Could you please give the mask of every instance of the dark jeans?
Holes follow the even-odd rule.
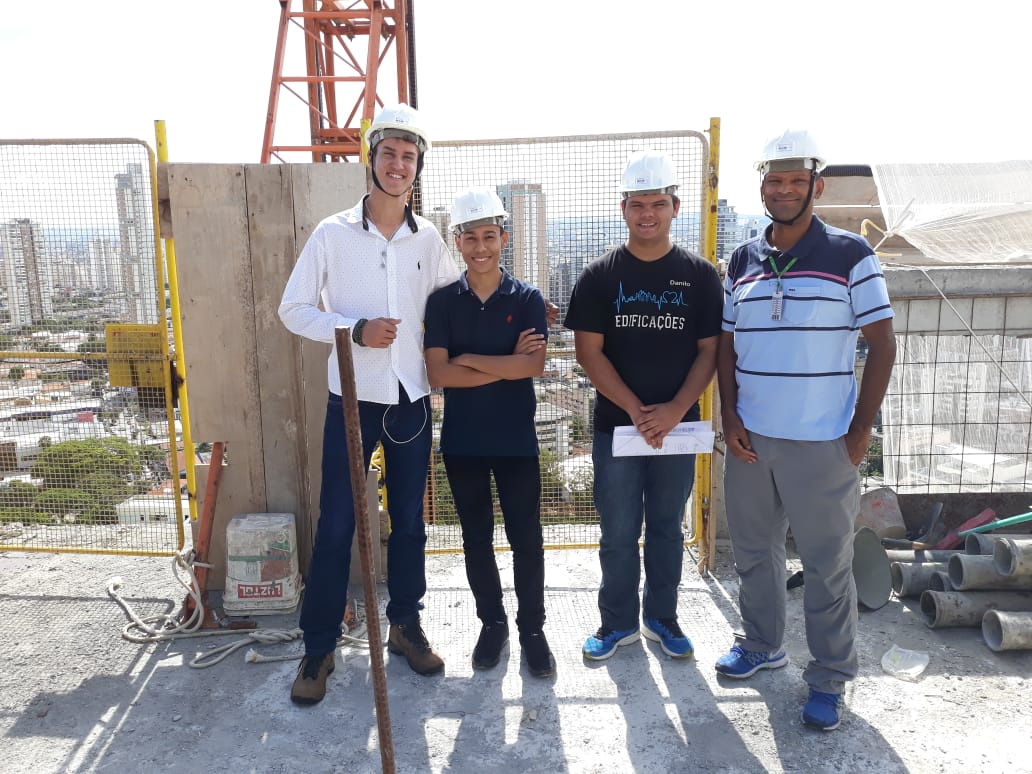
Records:
[[[644,552],[645,583],[641,610],[645,618],[676,618],[677,588],[680,580],[684,548],[682,526],[686,503],[693,485],[695,459],[693,455],[676,455],[612,457],[612,433],[595,432],[593,445],[594,497],[601,525],[600,558],[602,577],[598,600],[603,626],[615,630],[638,629],[640,564],[638,542],[645,525]]]
[[[485,457],[444,454],[443,459],[462,528],[464,554],[467,578],[476,603],[477,616],[484,623],[505,620],[501,583],[493,546],[494,518],[490,481],[493,472],[507,536],[513,552],[514,582],[518,606],[516,625],[521,634],[540,631],[545,621],[544,600],[544,556],[540,514],[540,470],[538,457],[495,456]]]
[[[394,624],[417,623],[426,588],[424,547],[427,539],[423,519],[423,499],[430,455],[431,425],[428,397],[410,403],[402,388],[399,405],[359,402],[359,410],[365,470],[377,442],[382,442],[385,456],[387,493],[391,528],[388,544],[388,593],[387,618]],[[341,398],[331,393],[328,400],[323,442],[320,516],[300,619],[307,656],[316,656],[332,651],[342,632],[341,624],[345,610],[355,522],[344,419]]]

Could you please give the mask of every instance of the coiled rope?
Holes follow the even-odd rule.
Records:
[[[117,576],[110,578],[107,584],[107,593],[123,610],[131,621],[122,628],[122,639],[139,644],[200,637],[241,634],[241,630],[225,629],[201,629],[205,616],[203,595],[193,569],[196,566],[211,566],[197,562],[192,548],[178,553],[173,557],[172,568],[175,579],[186,591],[193,608],[190,616],[183,621],[171,614],[161,614],[144,618],[140,617],[117,591],[123,584],[122,578]],[[303,633],[300,628],[290,629],[260,629],[248,632],[246,637],[197,656],[187,664],[192,668],[201,669],[215,665],[237,650],[251,644],[276,644],[301,639]],[[356,624],[350,627],[336,643],[368,648],[364,616],[360,614],[356,616]],[[245,663],[265,663],[301,659],[302,655],[265,656],[251,648],[245,655]]]

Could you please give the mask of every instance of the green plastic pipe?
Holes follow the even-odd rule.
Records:
[[[980,526],[958,532],[957,535],[961,537],[974,533],[988,532],[996,529],[1026,522],[1032,521],[1032,512],[1014,516],[1000,520],[996,520]]]

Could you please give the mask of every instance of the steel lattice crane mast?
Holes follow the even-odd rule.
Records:
[[[311,153],[312,161],[359,161],[362,156],[363,129],[383,102],[406,102],[415,107],[416,98],[412,0],[301,0],[299,11],[295,0],[280,0],[281,12],[261,159],[262,163],[286,160],[284,153]],[[310,136],[307,142],[279,143],[276,138],[277,115],[280,110],[280,97],[285,91],[305,105],[309,116]],[[288,32],[299,29],[304,35],[306,73],[287,75],[284,70]],[[396,65],[396,77],[380,79],[380,68],[392,60]],[[386,100],[380,97],[380,87],[387,94],[396,81],[397,92]]]

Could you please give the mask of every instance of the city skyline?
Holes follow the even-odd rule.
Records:
[[[55,306],[67,293],[88,290],[104,296],[103,315],[126,323],[155,323],[160,319],[156,285],[155,244],[149,176],[140,162],[125,162],[119,171],[108,174],[106,188],[101,196],[82,205],[65,201],[48,188],[44,194],[38,187],[23,192],[22,200],[32,217],[17,216],[19,202],[7,196],[4,201],[6,217],[0,221],[0,310],[7,325],[18,327],[40,324],[55,317]],[[77,167],[59,165],[52,175],[58,191],[65,189],[64,183],[76,177]],[[69,209],[78,217],[70,221]]]

